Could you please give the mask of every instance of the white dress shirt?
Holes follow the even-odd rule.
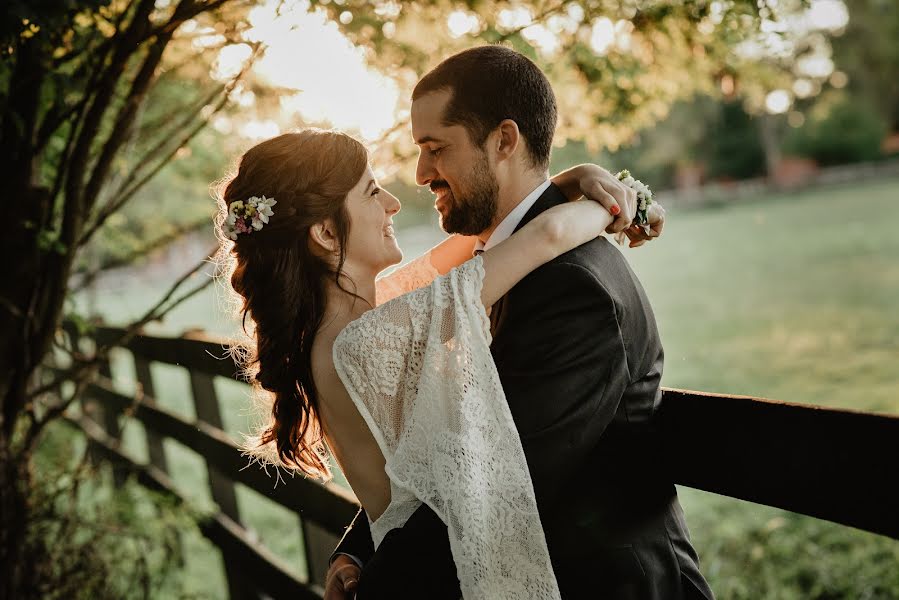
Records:
[[[536,188],[521,201],[499,224],[484,243],[480,239],[475,243],[474,253],[479,253],[485,251],[507,239],[512,235],[518,225],[540,196],[547,190],[551,183],[548,178]]]

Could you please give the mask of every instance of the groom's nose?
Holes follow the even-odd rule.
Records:
[[[416,183],[420,186],[428,185],[433,180],[436,178],[436,172],[433,166],[433,161],[428,155],[429,153],[424,151],[420,151],[416,167]]]

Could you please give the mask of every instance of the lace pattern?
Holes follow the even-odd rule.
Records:
[[[336,339],[333,351],[335,369],[383,452],[392,493],[389,508],[370,525],[376,548],[390,530],[402,526],[423,501],[448,525],[451,548],[465,599],[560,599],[549,557],[525,457],[490,351],[489,323],[480,296],[484,273],[482,258],[476,257],[424,287],[392,299],[349,324]]]

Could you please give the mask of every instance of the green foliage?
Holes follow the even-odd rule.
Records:
[[[559,140],[572,139],[585,141],[594,153],[603,147],[613,149],[630,140],[636,131],[651,126],[666,116],[672,103],[700,92],[714,93],[719,75],[728,69],[736,45],[756,35],[761,22],[760,11],[776,2],[740,0],[724,3],[712,3],[609,0],[590,2],[512,2],[504,0],[397,3],[391,0],[375,0],[371,2],[311,2],[324,8],[353,42],[373,49],[368,60],[375,66],[412,80],[439,60],[456,51],[483,43],[505,43],[533,59],[549,75],[560,106]],[[447,16],[460,10],[477,23],[468,33],[455,37],[447,26]],[[619,28],[606,47],[592,43],[595,25],[606,23]],[[532,17],[527,27],[502,21],[507,10],[524,10]],[[546,36],[554,38],[553,44],[543,45]]]
[[[893,0],[852,0],[845,2],[850,9],[850,19],[845,34],[833,40],[834,58],[837,67],[849,76],[849,89],[852,94],[861,99],[881,115],[892,131],[899,131],[899,32],[899,4]]]
[[[28,524],[25,555],[33,588],[21,591],[20,600],[86,598],[102,600],[182,596],[182,584],[178,574],[184,559],[181,549],[181,535],[196,529],[191,514],[166,497],[150,492],[131,479],[119,487],[113,480],[108,467],[97,469],[88,462],[71,458],[84,456],[85,449],[82,436],[63,426],[55,426],[45,439],[36,456],[36,474],[30,494],[31,515]]]
[[[713,179],[742,179],[762,175],[765,171],[765,158],[756,122],[744,109],[740,101],[721,102],[719,115],[708,130],[708,140],[703,149],[708,167],[708,176]]]
[[[824,600],[899,599],[899,570],[894,568],[899,562],[899,544],[895,540],[804,516],[683,489],[681,495],[687,510],[691,534],[700,555],[700,564],[718,598],[733,600]]]
[[[19,38],[32,38],[42,30],[57,30],[66,26],[78,12],[85,9],[96,10],[102,7],[107,7],[113,0],[6,0],[0,24],[0,45],[5,51],[10,46],[14,46]],[[55,42],[61,41],[58,37]]]
[[[165,242],[178,238],[183,233],[199,230],[211,230],[215,204],[209,193],[209,184],[221,176],[226,157],[220,149],[219,134],[211,130],[204,132],[177,158],[168,165],[137,194],[134,200],[110,218],[106,225],[80,257],[80,265],[85,266],[121,261],[142,253],[142,249],[156,247],[160,241]]]
[[[887,132],[887,128],[882,116],[870,106],[856,98],[841,96],[819,101],[806,122],[799,128],[793,131],[785,142],[786,151],[801,156],[812,158],[822,165],[832,165],[874,160],[881,157],[881,144]]]

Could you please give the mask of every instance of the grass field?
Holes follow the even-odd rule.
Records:
[[[899,243],[899,179],[859,185],[765,197],[730,205],[681,211],[671,207],[663,239],[636,250],[623,250],[644,284],[655,309],[666,350],[665,386],[747,395],[899,414]],[[780,511],[682,488],[681,495],[704,571],[720,599],[899,598],[899,542]],[[295,518],[247,490],[239,491],[242,512],[266,545],[304,569],[298,560],[301,536]],[[188,540],[190,546],[186,593],[220,598],[226,589],[217,553],[199,538]],[[172,334],[187,326],[226,332],[234,325],[216,313],[212,293],[195,298],[170,317],[162,329]],[[111,323],[136,314],[153,299],[152,283],[127,281],[118,294],[112,290],[98,297],[98,306]],[[208,501],[203,460],[172,443],[169,449],[175,480],[201,503]],[[187,376],[178,368],[154,365],[157,392],[163,405],[192,417]],[[227,431],[233,435],[246,430],[246,392],[239,384],[219,381]],[[126,428],[126,445],[141,457],[144,442],[138,425]],[[115,362],[116,374],[126,388],[133,377],[126,355]],[[418,230],[411,248],[404,243],[409,258],[433,240]]]

